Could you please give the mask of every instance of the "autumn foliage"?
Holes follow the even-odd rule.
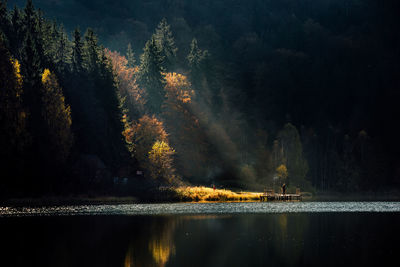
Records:
[[[194,90],[192,90],[191,85],[186,76],[174,72],[172,73],[166,73],[165,75],[165,79],[166,83],[165,88],[167,99],[172,102],[191,103],[192,99],[194,95]]]
[[[178,177],[175,173],[173,158],[175,151],[168,143],[168,134],[164,128],[164,124],[153,115],[152,117],[145,115],[136,122],[130,122],[127,116],[124,115],[123,120],[125,127],[123,134],[127,143],[128,147],[131,152],[132,156],[138,160],[140,166],[148,171],[150,177],[156,179],[161,182],[172,183],[177,181]]]
[[[169,145],[169,144],[164,141],[156,141],[152,147],[151,151],[148,154],[149,159],[149,163],[148,168],[153,178],[166,180],[168,183],[172,183],[175,179],[175,170],[173,166],[173,156],[175,152]]]
[[[0,79],[0,132],[0,141],[2,153],[0,154],[9,155],[15,152],[21,152],[28,141],[28,138],[26,130],[26,125],[27,115],[25,110],[22,105],[22,86],[23,80],[20,71],[20,64],[18,60],[12,59],[8,53],[0,46],[0,54],[1,58],[0,65],[0,75],[6,78],[4,79]]]
[[[42,75],[42,85],[43,91],[42,98],[43,104],[42,115],[47,125],[49,134],[53,148],[55,149],[61,160],[66,160],[72,145],[73,139],[71,128],[72,121],[71,116],[71,110],[69,106],[65,104],[65,99],[61,88],[58,83],[56,76],[47,69],[45,69]]]
[[[144,90],[140,88],[137,83],[137,79],[138,67],[129,67],[126,57],[122,56],[118,52],[105,49],[105,54],[112,61],[113,70],[116,75],[118,82],[118,87],[120,95],[125,101],[125,106],[133,115],[135,111],[137,114],[144,114],[146,101],[146,94]]]

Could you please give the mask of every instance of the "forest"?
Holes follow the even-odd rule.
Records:
[[[400,3],[395,0],[280,0],[221,0],[71,1],[0,1],[0,198],[31,196],[77,194],[143,194],[161,186],[198,185],[216,185],[221,188],[257,190],[286,183],[289,187],[311,192],[387,192],[400,189],[400,141],[397,130],[400,93],[400,37],[392,27],[399,25]]]

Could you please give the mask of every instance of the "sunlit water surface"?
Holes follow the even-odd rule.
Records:
[[[115,205],[100,205],[23,208],[0,207],[0,236],[2,246],[0,250],[0,266],[122,266],[126,267],[141,266],[317,266],[397,266],[398,258],[400,230],[400,204],[396,202],[276,202],[272,203],[196,203]]]
[[[156,204],[130,204],[108,205],[89,205],[67,206],[33,207],[0,207],[0,216],[39,216],[76,215],[162,215],[185,214],[219,214],[264,213],[310,213],[333,212],[400,212],[400,202],[236,202],[232,203],[178,203]]]

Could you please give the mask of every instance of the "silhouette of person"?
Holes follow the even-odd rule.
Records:
[[[284,196],[286,192],[286,185],[285,182],[282,186],[282,192]]]

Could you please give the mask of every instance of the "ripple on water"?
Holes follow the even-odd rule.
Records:
[[[239,202],[237,203],[174,203],[152,204],[131,204],[109,205],[90,205],[68,206],[40,207],[0,207],[0,217],[44,216],[61,216],[84,215],[149,215],[180,214],[238,214],[255,213],[259,214],[266,213],[310,213],[333,212],[400,212],[400,202],[255,202],[251,203],[247,202],[243,203]]]

